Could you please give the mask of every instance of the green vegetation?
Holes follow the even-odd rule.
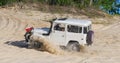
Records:
[[[73,6],[81,8],[92,7],[97,7],[101,5],[104,5],[106,9],[110,9],[111,8],[111,4],[116,0],[0,0],[0,6],[2,6],[8,4],[16,3],[20,2],[29,3],[27,2],[34,3],[36,2],[41,3],[45,3],[49,5],[53,5],[66,6]]]
[[[80,14],[86,15],[90,17],[92,16],[93,18],[93,16],[97,17],[102,16],[104,17],[104,14],[99,12],[99,9],[101,9],[105,11],[106,12],[107,12],[112,9],[113,5],[112,7],[113,2],[115,2],[115,0],[0,0],[0,6],[4,6],[2,7],[7,6],[5,7],[11,6],[18,4],[19,7],[20,5],[20,8],[26,8],[23,6],[27,5],[32,7],[33,2],[34,3],[38,5],[35,7],[34,5],[33,7],[41,11],[47,12],[51,11],[50,12],[54,13],[58,12],[56,13],[65,13],[63,12],[67,13],[65,12],[69,13]],[[12,4],[14,5],[11,5]]]

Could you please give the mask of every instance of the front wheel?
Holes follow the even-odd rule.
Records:
[[[68,43],[67,47],[68,51],[74,51],[79,52],[80,50],[80,44],[76,42],[71,42],[73,43]]]
[[[31,34],[32,36],[31,32],[26,32],[24,36],[25,37],[25,41],[28,42],[29,42],[30,38]]]

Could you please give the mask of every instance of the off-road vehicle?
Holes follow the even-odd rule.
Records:
[[[88,20],[75,19],[69,18],[63,18],[61,19],[55,19],[52,21],[51,22],[51,27],[49,28],[37,28],[29,27],[31,28],[26,28],[26,32],[25,36],[26,42],[29,42],[31,35],[37,36],[39,37],[43,37],[50,40],[51,42],[57,45],[62,46],[67,46],[65,47],[69,50],[80,51],[80,45],[91,45],[93,41],[93,31],[91,29],[92,22]],[[37,46],[36,42],[35,44],[34,42],[34,46]]]

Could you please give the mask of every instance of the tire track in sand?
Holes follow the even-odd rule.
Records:
[[[26,26],[28,24],[24,24],[24,22],[23,22],[19,19],[13,16],[5,14],[6,13],[1,13],[2,17],[0,18],[2,18],[0,22],[1,26],[0,27],[1,32],[3,33],[4,31],[4,34],[8,34],[9,31],[11,35],[12,34],[16,34],[18,31],[18,33],[22,31],[23,31],[23,30]],[[3,25],[2,26],[2,24],[3,24]]]
[[[8,25],[9,24],[8,20],[4,19],[3,15],[2,18],[0,30],[4,30]]]
[[[13,33],[12,32],[14,28],[14,22],[10,19],[8,15],[2,14],[1,13],[2,17],[3,20],[2,21],[3,26],[1,28],[0,26],[1,30],[2,34],[4,31],[4,34],[9,32]]]

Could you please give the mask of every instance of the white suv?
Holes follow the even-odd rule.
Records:
[[[67,47],[69,50],[80,51],[80,45],[86,45],[84,44],[91,45],[92,43],[93,35],[93,31],[91,30],[91,26],[92,22],[88,20],[71,19],[69,19],[71,18],[64,18],[60,19],[54,19],[51,23],[51,27],[49,28],[26,28],[26,32],[27,31],[25,35],[26,42],[29,42],[30,36],[32,35],[40,37],[43,37],[50,40],[52,42],[57,45],[63,46],[67,46]]]

